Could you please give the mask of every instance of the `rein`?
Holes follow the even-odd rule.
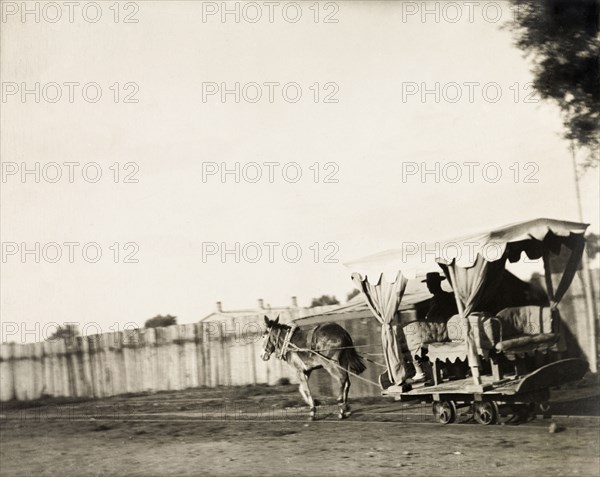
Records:
[[[334,360],[325,356],[319,352],[311,349],[305,348],[300,348],[292,343],[290,344],[294,351],[307,352],[314,354],[327,361],[331,364],[362,381],[377,387],[381,387],[379,383],[372,381],[361,376],[345,368],[340,365]]]
[[[276,355],[277,358],[285,360],[285,356],[287,353],[288,348],[293,334],[298,327],[297,325],[293,324],[292,324],[288,330],[286,335],[284,339],[284,343],[279,351]]]

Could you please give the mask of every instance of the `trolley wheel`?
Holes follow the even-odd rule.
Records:
[[[456,404],[452,401],[443,401],[439,402],[437,401],[433,403],[432,409],[434,416],[439,423],[444,424],[449,424],[455,422],[457,415],[456,408]]]
[[[483,401],[481,402],[475,402],[473,405],[473,412],[475,420],[480,424],[485,425],[489,425],[494,424],[498,421],[499,412],[498,405],[493,401]]]

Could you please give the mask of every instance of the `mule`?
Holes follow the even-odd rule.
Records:
[[[274,352],[278,358],[284,360],[296,370],[299,382],[299,392],[310,409],[310,419],[314,421],[317,411],[317,404],[311,394],[308,383],[309,378],[313,370],[323,368],[339,383],[339,392],[337,398],[339,409],[338,417],[342,419],[350,415],[350,408],[348,404],[348,395],[350,387],[349,371],[358,375],[362,373],[366,368],[363,360],[355,349],[351,336],[343,327],[334,323],[321,324],[307,330],[279,323],[279,318],[272,320],[265,316],[266,330],[263,337],[263,347],[262,360],[267,361]]]

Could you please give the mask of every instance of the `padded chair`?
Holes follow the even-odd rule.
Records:
[[[505,308],[496,314],[501,324],[501,336],[494,348],[511,360],[538,352],[546,353],[550,351],[564,351],[564,342],[559,340],[559,323],[554,323],[552,311],[549,307],[529,306]]]
[[[477,354],[485,359],[491,358],[492,370],[495,379],[503,379],[497,359],[500,354],[513,361],[536,352],[564,351],[564,345],[558,332],[558,323],[555,324],[550,307],[530,306],[504,308],[495,317],[487,313],[473,312],[469,317],[470,326],[473,332]],[[437,361],[454,363],[458,360],[467,360],[466,331],[459,315],[455,315],[446,323],[424,322],[414,322],[404,328],[407,343],[412,355],[423,355],[423,350],[427,348],[427,354],[434,367],[436,384],[440,379]],[[517,365],[516,374],[523,374]]]
[[[435,360],[455,362],[457,360],[466,360],[468,355],[466,344],[466,338],[467,332],[459,315],[454,315],[446,324],[446,332],[448,339],[443,342],[432,342],[428,343],[428,354],[429,358],[433,363]],[[476,348],[478,355],[487,359],[498,341],[501,333],[498,319],[487,313],[482,313],[476,312],[469,315],[469,322],[472,330]]]

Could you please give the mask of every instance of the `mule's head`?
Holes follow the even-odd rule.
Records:
[[[260,357],[265,361],[269,360],[271,354],[275,351],[277,344],[278,333],[274,332],[278,328],[279,320],[279,315],[275,320],[271,320],[266,316],[264,316],[266,327],[265,331],[263,335],[263,351]]]

